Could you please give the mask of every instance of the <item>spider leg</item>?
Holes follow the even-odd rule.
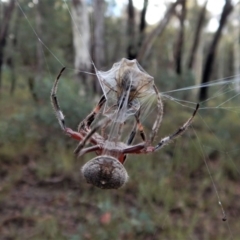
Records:
[[[105,95],[102,95],[99,101],[91,113],[81,122],[80,123],[78,127],[78,129],[79,133],[81,129],[87,129],[85,128],[89,129],[90,126],[94,120],[96,116],[100,111],[102,107],[106,101]]]
[[[62,74],[65,69],[65,68],[66,67],[62,68],[60,72],[54,82],[51,92],[51,101],[55,114],[62,129],[63,130],[65,131],[66,129],[64,118],[64,116],[60,108],[57,98],[56,94],[57,92],[58,83],[60,78]]]
[[[128,144],[126,145],[131,145],[135,137],[137,130],[137,123],[135,123],[133,128],[130,134],[126,143]],[[124,155],[122,159],[122,162],[123,164],[126,160],[127,159],[127,155]]]
[[[64,116],[60,108],[60,106],[58,102],[57,95],[57,90],[59,81],[62,74],[65,69],[65,68],[66,67],[62,68],[54,82],[51,92],[51,102],[56,116],[60,125],[60,126],[64,132],[72,138],[73,138],[80,141],[84,138],[82,134],[74,131],[71,129],[67,127],[66,127],[65,123]]]
[[[179,136],[180,135],[185,132],[192,122],[198,110],[199,106],[199,104],[197,104],[196,108],[191,117],[184,123],[182,127],[181,127],[174,133],[173,134],[162,139],[161,140],[154,148],[154,151],[158,150],[167,144],[172,140]]]
[[[135,123],[133,128],[130,134],[126,143],[127,145],[131,145],[135,137],[137,130],[137,124]]]
[[[140,111],[137,111],[139,112],[135,115],[136,121],[136,123],[135,123],[133,128],[129,136],[126,144],[129,145],[131,145],[136,135],[137,130],[139,130],[140,134],[141,137],[144,142],[145,142],[146,136],[144,132],[143,126],[142,125],[139,119],[140,113]],[[127,155],[124,155],[122,162],[123,164],[126,161],[127,157]],[[128,149],[127,151],[129,151]]]
[[[143,150],[145,147],[145,142],[143,142],[138,144],[137,144],[123,149],[122,152],[124,154],[133,154],[142,153],[141,150]]]
[[[157,85],[153,85],[153,87],[157,97],[157,103],[158,113],[155,121],[153,125],[150,137],[150,144],[152,144],[152,142],[153,142],[156,135],[156,133],[157,133],[162,121],[163,113],[163,105],[160,94],[156,86]]]
[[[140,110],[137,116],[136,114],[135,116],[137,124],[137,128],[140,133],[140,135],[143,141],[147,140],[146,139],[146,136],[144,130],[144,128],[140,121],[139,117],[140,115]]]
[[[140,132],[140,135],[143,141],[147,140],[146,139],[146,137],[143,126],[141,123],[139,118],[140,114],[140,109],[135,115],[136,122],[129,136],[127,141],[127,145],[131,145],[135,137],[137,130]]]
[[[80,141],[85,137],[81,134],[81,133],[74,131],[73,130],[69,128],[65,128],[65,133],[72,138],[77,140]]]
[[[95,145],[90,147],[84,148],[79,152],[78,157],[79,157],[87,153],[95,151],[96,152],[97,151],[101,151],[102,150],[100,146],[99,145]]]
[[[91,138],[96,131],[98,131],[99,128],[107,122],[109,122],[112,120],[108,119],[103,119],[102,121],[93,128],[91,130],[82,140],[78,145],[74,151],[74,153],[78,155],[85,145],[87,141]]]

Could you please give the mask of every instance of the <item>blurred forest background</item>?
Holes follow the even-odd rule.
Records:
[[[162,5],[158,12],[150,12],[151,0],[138,1],[90,0],[18,0],[1,0],[0,5],[0,239],[72,239],[142,239],[146,240],[161,239],[208,239],[215,240],[240,238],[240,161],[239,157],[240,75],[240,6],[239,1],[230,0],[218,1],[223,3],[217,16],[209,10],[208,5],[212,0],[201,1],[191,0],[159,1]],[[67,66],[59,86],[59,100],[69,126],[76,130],[78,124],[91,110],[101,94],[101,89],[94,74],[93,61],[97,69],[107,70],[123,57],[130,59],[137,59],[141,65],[155,80],[156,84],[164,96],[165,113],[162,126],[158,135],[159,139],[176,130],[191,114],[196,103],[200,101],[200,109],[193,126],[181,137],[162,150],[154,154],[141,156],[131,156],[125,165],[130,177],[129,181],[122,189],[105,191],[86,184],[80,173],[81,166],[95,155],[85,156],[77,160],[73,153],[76,143],[63,134],[53,113],[49,98],[52,84],[62,67]],[[219,80],[220,86],[198,87],[184,91],[180,90],[170,95],[166,92],[200,84],[207,84],[213,80]],[[160,20],[150,25],[147,19],[158,15]],[[142,8],[135,7],[136,2],[142,2]],[[147,118],[143,126],[150,128]]]

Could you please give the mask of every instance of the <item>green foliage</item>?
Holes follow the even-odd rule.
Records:
[[[33,101],[25,79],[21,78],[18,83],[22,90],[10,96],[6,93],[2,102],[0,126],[1,132],[0,160],[1,170],[1,185],[0,204],[7,200],[15,204],[15,199],[11,197],[11,193],[16,187],[19,195],[18,203],[27,200],[23,197],[25,189],[31,197],[27,206],[22,208],[19,220],[5,219],[4,225],[9,230],[5,235],[13,238],[46,239],[156,239],[160,236],[164,239],[182,239],[186,236],[197,236],[197,239],[220,239],[212,229],[215,223],[220,221],[216,195],[204,161],[208,164],[215,183],[220,186],[218,190],[227,209],[232,206],[239,207],[234,199],[235,185],[239,179],[238,165],[238,149],[239,135],[236,130],[238,126],[238,114],[221,110],[216,110],[210,115],[208,110],[201,109],[192,127],[181,137],[161,151],[154,154],[141,156],[131,156],[125,165],[130,177],[129,181],[122,189],[115,191],[105,191],[88,186],[80,175],[79,170],[83,163],[83,159],[75,160],[72,152],[76,143],[61,132],[51,106],[49,96],[53,81],[45,77],[42,81],[37,83],[35,87],[38,98],[38,102]],[[68,125],[75,128],[79,122],[91,109],[93,105],[90,100],[85,102],[86,97],[79,97],[77,89],[78,84],[72,81],[67,71],[59,83],[59,101]],[[164,120],[158,138],[168,135],[173,132],[190,116],[192,111],[179,111],[178,105],[165,101],[165,111]],[[25,231],[19,232],[19,223],[24,224]],[[210,226],[210,230],[199,233],[198,228],[206,229]],[[221,228],[222,236],[228,236],[228,232]],[[9,89],[9,84],[4,83],[5,90]],[[235,222],[230,225],[235,229]]]

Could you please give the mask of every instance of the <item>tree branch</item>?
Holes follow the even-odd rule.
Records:
[[[231,0],[226,0],[221,16],[218,29],[217,30],[214,36],[208,52],[204,68],[203,73],[202,80],[202,84],[204,84],[210,81],[210,79],[212,71],[214,64],[216,52],[217,47],[219,42],[221,38],[222,31],[227,21],[227,19],[229,15],[232,11],[233,10],[233,6],[231,2]],[[203,101],[207,99],[208,94],[207,93],[208,87],[204,87],[200,89],[199,96],[199,101]]]
[[[155,40],[157,36],[161,36],[164,30],[171,18],[177,5],[181,3],[183,1],[181,0],[177,0],[176,2],[172,3],[166,12],[164,17],[153,31],[147,36],[142,45],[137,56],[137,60],[140,62],[147,58],[149,54]]]
[[[203,25],[205,18],[206,12],[206,8],[208,1],[209,0],[206,0],[200,13],[196,29],[194,36],[194,39],[190,54],[189,60],[188,63],[188,69],[192,69],[195,62],[196,53],[199,43],[200,39],[200,35]]]

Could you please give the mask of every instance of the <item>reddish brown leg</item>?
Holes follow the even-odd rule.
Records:
[[[93,134],[97,131],[98,131],[99,128],[107,122],[109,122],[112,120],[108,119],[103,119],[102,121],[93,128],[92,128],[90,132],[88,132],[86,136],[83,138],[74,151],[74,153],[78,155],[85,145],[89,139],[92,139]]]
[[[155,146],[154,151],[158,150],[169,143],[171,141],[182,134],[183,133],[185,132],[192,122],[198,110],[199,106],[199,104],[197,104],[196,108],[192,115],[176,132],[171,135],[164,138]]]
[[[142,142],[142,143],[135,145],[132,146],[127,148],[123,149],[122,153],[125,154],[132,154],[136,153],[135,154],[143,152],[140,150],[143,150],[145,147],[145,142]]]
[[[78,127],[78,130],[80,133],[81,129],[87,130],[85,129],[89,129],[92,123],[93,122],[100,111],[102,107],[106,101],[105,95],[101,95],[103,96],[101,97],[98,103],[91,113],[81,122],[80,123]]]
[[[56,116],[63,131],[64,129],[64,132],[66,127],[65,125],[64,116],[60,108],[57,98],[57,89],[59,80],[62,74],[65,69],[65,68],[66,67],[62,68],[60,72],[54,82],[51,92],[51,102]]]

